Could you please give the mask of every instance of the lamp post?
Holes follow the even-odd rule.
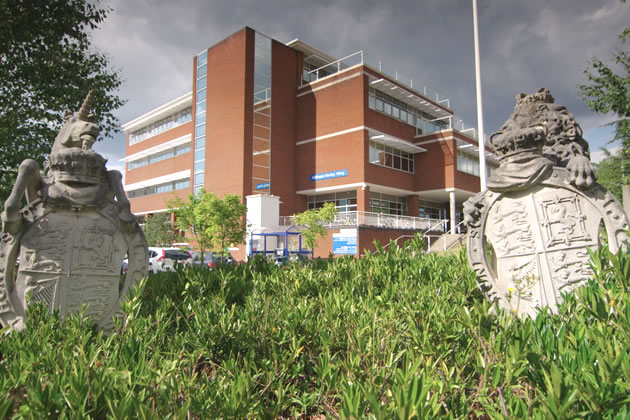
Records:
[[[475,59],[476,91],[477,117],[478,135],[480,175],[480,185],[481,193],[487,189],[486,176],[486,170],[485,147],[484,136],[483,119],[482,100],[479,53],[478,26],[477,9],[477,0],[472,0],[473,8],[474,45]]]

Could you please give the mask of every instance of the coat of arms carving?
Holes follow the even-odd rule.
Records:
[[[596,182],[596,175],[590,163],[588,144],[582,137],[581,129],[570,112],[563,106],[556,104],[548,89],[542,88],[532,95],[521,94],[517,96],[515,110],[500,131],[490,137],[490,146],[499,158],[500,166],[488,177],[488,191],[477,194],[464,203],[464,212],[468,230],[468,257],[470,263],[479,276],[481,289],[501,306],[522,315],[535,315],[538,308],[546,307],[555,312],[564,292],[569,292],[586,282],[592,274],[589,264],[588,248],[600,247],[600,236],[604,231],[610,251],[617,252],[621,244],[627,244],[628,220],[621,206],[612,194]]]
[[[99,134],[99,127],[92,122],[89,113],[92,97],[91,91],[76,116],[66,112],[66,122],[56,138],[50,154],[44,164],[43,173],[35,160],[27,159],[20,166],[15,184],[0,216],[2,223],[0,238],[0,324],[21,330],[25,325],[26,309],[32,302],[43,302],[51,311],[59,310],[61,316],[78,311],[85,304],[85,314],[92,317],[98,328],[107,330],[113,326],[113,318],[120,309],[120,303],[132,285],[147,275],[148,259],[146,240],[132,213],[122,186],[121,172],[106,170],[106,160],[90,148]],[[128,258],[128,269],[125,278],[121,282],[121,267],[126,254]],[[25,197],[27,206],[21,206]]]

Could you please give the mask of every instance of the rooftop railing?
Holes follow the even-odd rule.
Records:
[[[359,51],[348,56],[321,67],[310,71],[304,71],[303,76],[302,85],[314,82],[318,80],[357,65],[362,64],[370,67],[398,82],[403,85],[408,87],[428,98],[449,108],[449,99],[444,95],[426,86],[416,83],[415,84],[413,79],[401,73],[396,69],[362,51]]]
[[[463,120],[458,117],[453,115],[436,119],[431,121],[423,120],[417,123],[416,130],[416,136],[425,135],[445,130],[452,129],[466,135],[467,136],[478,141],[479,139],[477,128],[464,122]],[[484,135],[487,144],[488,135]]]
[[[394,229],[431,231],[434,232],[445,232],[448,224],[448,220],[384,214],[380,213],[359,211],[351,211],[336,214],[335,219],[331,222],[323,225],[327,227],[355,227],[364,226]],[[280,226],[288,226],[293,224],[293,216],[280,216]]]

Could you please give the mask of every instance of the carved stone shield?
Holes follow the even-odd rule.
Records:
[[[78,311],[85,304],[85,315],[92,317],[98,327],[106,330],[112,327],[112,318],[119,309],[121,297],[125,297],[128,287],[147,275],[147,254],[145,238],[136,223],[123,226],[118,217],[119,209],[113,201],[100,207],[66,208],[46,207],[42,201],[36,201],[22,211],[25,227],[22,232],[14,236],[6,233],[0,239],[0,256],[5,264],[0,269],[0,322],[16,329],[24,328],[26,306],[33,302],[42,302],[51,310],[59,310],[61,316]],[[121,282],[121,266],[126,253],[128,257],[128,269],[125,279]],[[19,266],[15,263],[19,254]]]
[[[568,172],[561,168],[554,168],[552,176],[542,183],[533,185],[525,190],[501,193],[488,191],[482,196],[480,223],[469,230],[468,251],[471,264],[482,280],[485,291],[503,307],[524,314],[535,315],[537,307],[547,306],[554,312],[562,299],[562,293],[570,291],[586,282],[593,275],[589,265],[588,248],[600,247],[599,234],[605,232],[610,250],[616,253],[621,243],[627,242],[626,231],[628,222],[622,208],[612,194],[597,184],[584,192],[571,186],[566,180]]]

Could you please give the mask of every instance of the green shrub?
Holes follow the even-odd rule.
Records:
[[[536,319],[518,319],[488,303],[478,289],[474,273],[468,267],[464,253],[449,256],[419,255],[423,245],[416,239],[407,250],[391,246],[359,260],[348,258],[315,261],[279,267],[257,259],[246,264],[221,266],[211,271],[197,267],[151,276],[124,307],[125,317],[117,322],[116,332],[108,336],[96,333],[80,313],[60,323],[58,316],[47,316],[42,306],[29,310],[29,330],[0,336],[0,417],[119,418],[254,418],[325,417],[395,419],[438,417],[455,418],[560,418],[573,417],[626,418],[630,413],[630,254],[611,255],[604,249],[592,255],[593,281],[566,298],[557,316],[541,312]]]

